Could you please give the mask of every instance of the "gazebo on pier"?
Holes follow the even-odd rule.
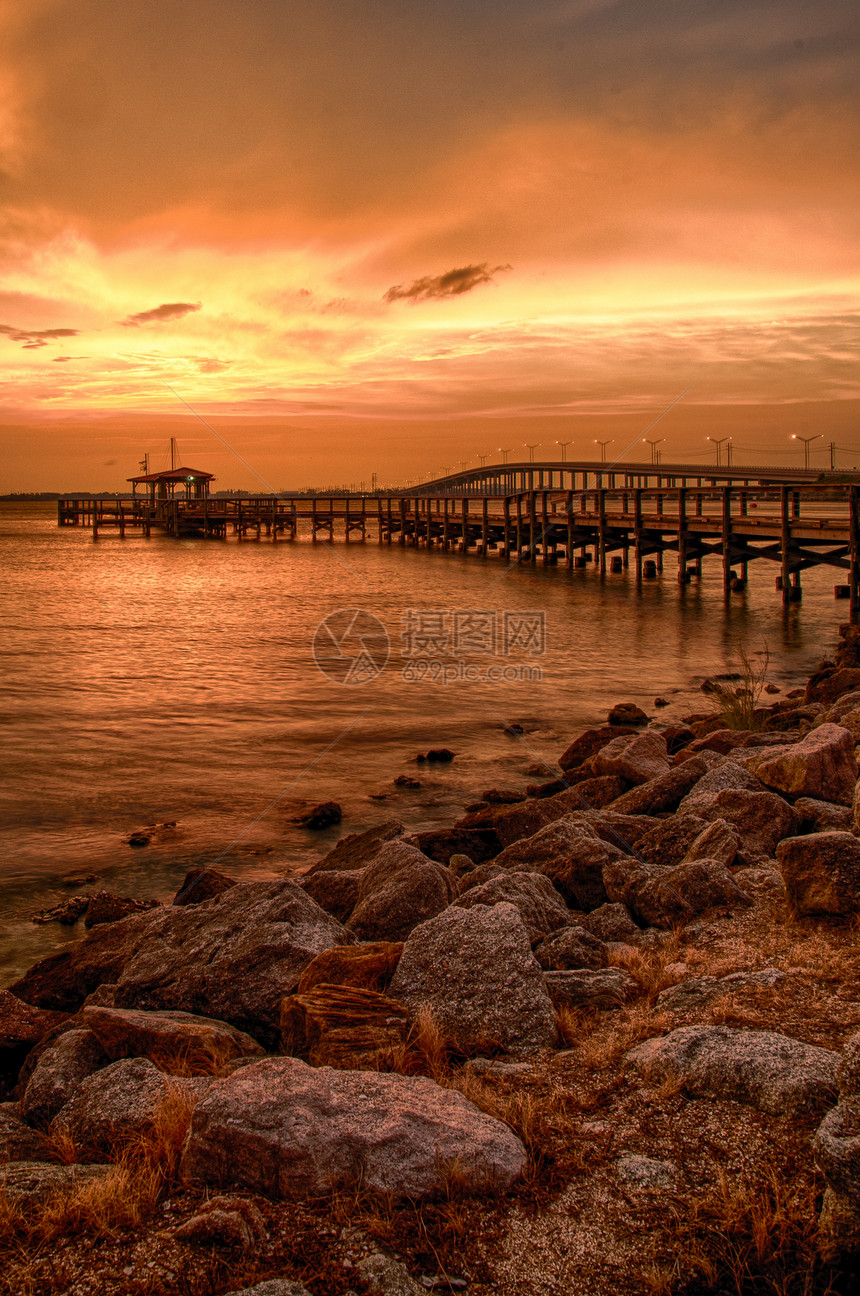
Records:
[[[147,473],[127,479],[132,485],[132,495],[136,496],[138,484],[148,489],[150,501],[153,505],[160,501],[183,498],[189,501],[194,499],[199,500],[207,498],[209,494],[210,483],[214,478],[214,474],[187,467],[178,467],[154,473]]]

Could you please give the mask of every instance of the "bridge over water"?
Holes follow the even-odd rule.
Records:
[[[463,552],[506,562],[595,568],[602,574],[634,569],[637,579],[659,579],[671,557],[676,578],[681,585],[700,578],[705,559],[720,561],[726,594],[745,589],[751,563],[770,564],[785,603],[802,598],[802,571],[826,564],[840,577],[834,593],[850,600],[851,620],[860,620],[860,476],[766,467],[706,467],[675,464],[598,464],[591,462],[492,464],[402,489],[368,494],[213,496],[151,500],[134,497],[103,499],[64,497],[58,501],[58,525],[88,525],[96,537],[107,529],[126,534],[254,538],[295,541],[303,529],[313,542],[366,541]]]

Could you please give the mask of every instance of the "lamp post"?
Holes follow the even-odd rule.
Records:
[[[564,442],[558,441],[556,443],[561,449],[561,457],[562,463],[566,463],[566,448],[573,443],[569,440]]]
[[[716,449],[716,466],[721,466],[722,462],[722,455],[721,448],[724,443],[731,441],[731,437],[727,436],[720,438],[716,438],[709,436],[707,439],[713,443]]]
[[[792,434],[792,439],[801,440],[804,444],[804,469],[807,470],[810,468],[810,443],[815,440],[820,438],[823,434],[816,434],[807,437],[799,434]]]
[[[460,466],[461,472],[464,472],[468,461],[467,460],[463,460],[461,461],[460,462]]]
[[[643,442],[649,444],[651,448],[651,461],[652,465],[658,465],[660,460],[660,453],[657,449],[657,446],[665,441],[665,438],[653,439],[643,438]]]
[[[499,448],[498,452],[502,454],[503,458],[503,464],[507,464],[509,454],[513,452],[513,448],[505,449]]]
[[[534,450],[538,447],[540,443],[528,444],[530,443],[524,443],[524,448],[527,448],[529,451],[529,462],[534,463]]]
[[[488,454],[478,454],[477,458],[482,469],[485,465]]]
[[[606,447],[612,443],[613,439],[603,440],[596,440],[596,438],[594,443],[601,447],[601,463],[606,463]]]

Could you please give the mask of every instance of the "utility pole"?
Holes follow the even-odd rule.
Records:
[[[606,447],[615,439],[609,439],[607,440],[595,440],[594,444],[598,444],[601,448],[601,463],[606,463]]]

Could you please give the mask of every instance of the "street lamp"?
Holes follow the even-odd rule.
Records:
[[[722,458],[721,448],[724,443],[731,442],[731,438],[727,436],[720,438],[716,438],[709,436],[707,439],[715,445],[716,451],[716,466],[721,466]]]
[[[603,440],[599,440],[595,439],[594,443],[601,447],[601,462],[606,464],[606,446],[612,443],[613,439]]]
[[[816,434],[808,437],[797,434],[792,434],[792,439],[796,439],[801,440],[804,444],[804,467],[807,471],[810,467],[810,443],[815,440],[820,438],[823,434]]]
[[[529,450],[529,462],[534,463],[534,451],[541,443],[528,444],[530,443],[524,443],[524,447]]]
[[[657,446],[665,441],[665,438],[653,439],[643,438],[643,442],[649,444],[651,448],[651,462],[653,466],[659,464],[660,457],[660,453],[657,449]]]
[[[561,448],[562,456],[562,463],[566,462],[566,448],[573,443],[569,440],[564,442],[556,441],[556,444]]]
[[[486,460],[489,456],[486,454],[478,454],[477,457],[479,461],[481,468],[485,467]]]
[[[462,460],[464,461],[460,461],[460,464],[461,472],[464,472],[468,461],[466,460]]]
[[[508,460],[508,455],[513,452],[513,448],[503,449],[500,447],[497,451],[502,454],[503,458],[503,464],[507,464]]]

